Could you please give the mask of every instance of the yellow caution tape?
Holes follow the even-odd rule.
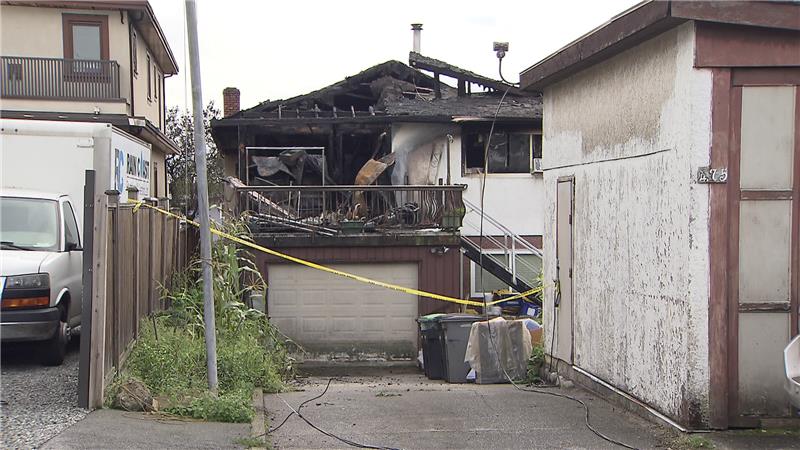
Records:
[[[255,243],[210,227],[210,230],[213,234],[256,250],[311,268],[365,283],[409,294],[427,298],[471,306],[483,307],[485,303],[470,300],[466,300],[428,292],[376,280],[338,270],[298,258],[259,245]],[[189,219],[141,201],[130,199],[129,202],[138,204],[134,207],[134,213],[142,206],[149,208],[176,219],[185,221],[199,228],[199,223]],[[503,302],[529,296],[542,291],[542,286],[500,300],[492,301],[486,305],[490,306]]]

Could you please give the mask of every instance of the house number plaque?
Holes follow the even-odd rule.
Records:
[[[728,178],[728,168],[723,168],[699,167],[697,174],[697,182],[702,184],[715,183],[726,183]]]

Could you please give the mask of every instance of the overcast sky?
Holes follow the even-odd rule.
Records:
[[[411,22],[423,23],[421,50],[423,54],[493,78],[498,78],[496,57],[492,49],[493,41],[509,41],[510,49],[503,63],[504,76],[511,81],[518,81],[519,72],[637,3],[633,0],[442,1],[438,0],[388,2],[376,0],[319,0],[269,1],[247,0],[197,0],[204,102],[214,100],[221,109],[222,89],[230,85],[241,89],[241,108],[247,108],[269,99],[287,98],[321,88],[378,63],[393,59],[407,63],[412,44]],[[166,80],[167,105],[191,106],[188,76],[183,0],[150,0],[179,65],[180,74]]]

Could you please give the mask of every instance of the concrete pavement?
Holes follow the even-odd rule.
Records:
[[[502,449],[558,448],[615,449],[619,447],[598,437],[586,428],[584,409],[578,403],[553,396],[522,392],[509,385],[448,384],[440,381],[432,381],[419,374],[396,374],[380,376],[335,378],[325,396],[307,404],[302,410],[303,415],[324,430],[363,444],[401,448],[473,448]],[[674,436],[667,430],[616,408],[612,405],[580,389],[567,390],[547,388],[555,392],[571,395],[581,399],[589,405],[592,425],[609,436],[639,448],[664,447]],[[271,441],[276,449],[296,448],[313,449],[348,448],[345,444],[319,433],[297,417],[292,417],[278,430],[272,434]],[[312,377],[299,387],[305,391],[282,394],[265,394],[264,399],[271,427],[278,425],[291,410],[283,401],[296,408],[304,401],[322,393],[328,378]]]
[[[207,422],[168,418],[164,416],[115,410],[104,409],[94,411],[77,423],[44,444],[41,448],[46,449],[184,449],[205,449],[244,448],[236,442],[242,438],[248,437],[250,433],[250,423],[236,424]]]

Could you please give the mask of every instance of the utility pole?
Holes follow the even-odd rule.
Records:
[[[196,6],[195,0],[186,0],[185,5],[191,75],[193,111],[194,117],[194,130],[195,160],[197,177],[198,203],[198,210],[200,229],[200,239],[204,302],[205,340],[207,357],[208,386],[211,392],[216,393],[218,389],[215,315],[211,260],[211,236],[210,229],[207,168],[200,67]]]

